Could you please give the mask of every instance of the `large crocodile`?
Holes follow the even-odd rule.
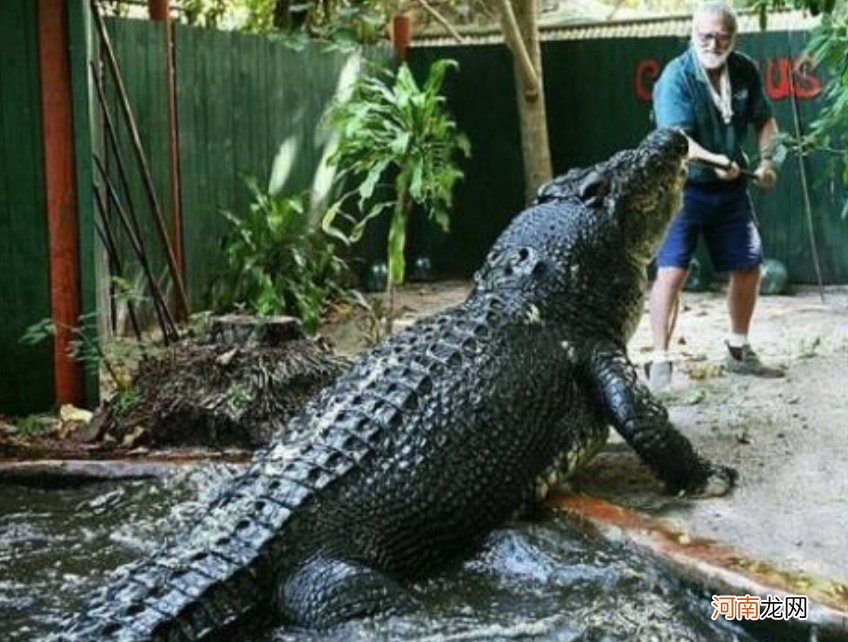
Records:
[[[192,641],[217,639],[233,626],[285,624],[322,628],[353,617],[410,608],[416,603],[403,583],[428,573],[465,551],[532,500],[539,489],[538,479],[604,444],[608,425],[614,426],[673,492],[723,494],[733,486],[734,471],[706,462],[670,423],[665,412],[640,382],[624,349],[641,313],[645,265],[679,203],[687,141],[679,132],[658,131],[647,137],[638,148],[618,153],[607,162],[557,178],[540,191],[538,203],[520,214],[494,244],[466,302],[422,321],[383,342],[307,406],[286,430],[300,437],[268,446],[202,515],[193,530],[172,547],[125,569],[56,639],[68,641]]]

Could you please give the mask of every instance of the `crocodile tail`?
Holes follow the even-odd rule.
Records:
[[[87,609],[70,622],[66,632],[54,639],[59,642],[209,642],[219,639],[237,623],[267,618],[268,609],[260,609],[262,596],[267,596],[273,570],[268,562],[274,555],[272,548],[292,513],[289,507],[269,497],[266,478],[252,484],[249,478],[233,486],[206,510],[205,514],[184,543],[127,567],[92,601]],[[293,496],[293,492],[281,492],[283,498]],[[262,617],[253,617],[254,612],[262,612]]]
[[[210,641],[246,616],[256,607],[255,598],[257,594],[255,565],[247,560],[254,553],[245,547],[241,561],[235,558],[231,545],[226,553],[212,549],[182,552],[172,556],[158,556],[123,569],[121,576],[111,583],[69,627],[57,640],[64,642],[179,642]]]

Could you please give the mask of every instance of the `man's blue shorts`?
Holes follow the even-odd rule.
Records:
[[[763,259],[761,239],[755,223],[755,217],[745,179],[731,183],[718,182],[701,184],[689,182],[685,185],[681,211],[674,218],[658,253],[657,262],[658,267],[673,267],[688,268],[696,248],[699,234],[703,233],[714,268],[720,272],[750,268],[761,264]]]

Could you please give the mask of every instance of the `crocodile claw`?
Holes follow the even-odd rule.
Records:
[[[704,482],[696,489],[691,492],[691,496],[699,498],[718,497],[726,495],[735,487],[738,477],[738,472],[733,468],[727,466],[711,464],[708,476]]]

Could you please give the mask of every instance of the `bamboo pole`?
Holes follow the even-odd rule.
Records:
[[[103,85],[93,62],[91,68],[97,95],[103,116],[108,141],[111,145],[118,169],[119,178],[127,199],[127,209],[122,207],[117,197],[117,193],[108,178],[108,174],[100,159],[95,156],[96,163],[107,184],[107,190],[111,191],[112,199],[116,202],[129,239],[138,258],[147,280],[158,321],[164,337],[168,335],[172,326],[174,335],[176,331],[172,316],[165,301],[164,294],[160,291],[149,266],[147,251],[132,201],[126,167],[118,143],[116,129],[109,110]],[[107,218],[104,212],[104,220]]]
[[[188,311],[188,304],[179,267],[176,261],[172,245],[168,237],[149,167],[122,77],[112,45],[102,17],[98,10],[96,0],[91,0],[92,11],[94,19],[106,56],[106,62],[118,90],[119,102],[131,135],[132,146],[141,171],[146,193],[150,204],[157,233],[164,250],[169,270],[174,286],[178,309]]]
[[[111,272],[120,278],[123,278],[123,267],[117,247],[117,243],[109,222],[108,209],[99,190],[96,185],[93,185],[97,207],[102,222],[102,226],[95,223],[95,228],[105,247],[111,264],[113,268]],[[142,342],[142,334],[140,325],[133,302],[128,300],[127,303],[131,324],[138,343]]]
[[[118,174],[126,199],[129,219],[143,249],[146,250],[136,214],[136,210],[133,201],[126,166],[121,153],[117,137],[117,131],[109,109],[103,83],[97,72],[96,67],[92,61],[91,67],[95,88],[103,117],[108,141],[111,146],[118,170]]]
[[[133,231],[127,215],[113,186],[109,179],[105,168],[99,157],[95,155],[95,164],[106,186],[110,198],[115,207],[131,245],[137,257],[148,282],[160,326],[163,332],[163,339],[166,345],[170,344],[170,339],[177,339],[178,337],[173,318],[164,301],[164,296],[155,279],[145,252]]]

